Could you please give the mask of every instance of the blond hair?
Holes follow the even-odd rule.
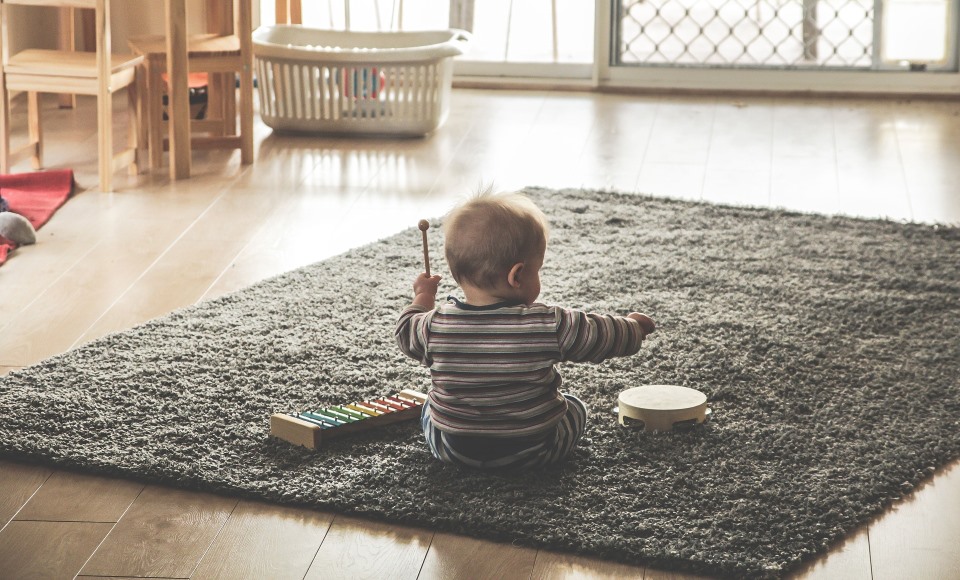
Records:
[[[454,208],[444,219],[443,226],[445,233],[445,256],[454,279],[459,283],[467,281],[481,288],[495,288],[515,264],[527,261],[544,254],[549,231],[545,215],[530,199],[519,193],[492,193],[488,190],[480,193]]]

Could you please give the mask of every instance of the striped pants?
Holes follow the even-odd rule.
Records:
[[[429,401],[424,405],[421,416],[421,426],[426,440],[434,457],[444,462],[473,468],[495,470],[519,470],[556,463],[566,457],[578,443],[585,431],[587,415],[587,409],[584,403],[574,396],[564,393],[567,403],[567,412],[558,424],[555,431],[543,440],[527,445],[518,445],[513,441],[490,438],[490,448],[485,449],[483,458],[473,457],[463,449],[458,447],[455,437],[451,437],[436,428],[429,415]],[[503,454],[497,453],[493,446],[504,446]]]

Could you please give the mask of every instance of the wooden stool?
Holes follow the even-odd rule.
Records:
[[[619,394],[617,411],[620,424],[624,426],[643,426],[644,431],[668,431],[676,427],[706,423],[712,412],[707,406],[707,398],[702,392],[690,388],[672,385],[646,385],[625,390]]]

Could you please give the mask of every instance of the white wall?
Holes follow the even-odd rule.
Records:
[[[163,34],[165,30],[164,2],[160,0],[145,1],[122,0],[118,1],[114,0],[111,4],[113,13],[112,18],[112,41],[115,52],[127,52],[127,37],[146,34]],[[186,0],[188,24],[188,32],[201,32],[205,30],[204,9],[205,2],[194,0]]]
[[[111,31],[113,52],[129,52],[127,48],[127,39],[131,36],[145,34],[162,34],[164,30],[164,2],[160,0],[111,0]],[[8,9],[8,30],[11,52],[16,52],[25,48],[57,48],[59,8],[11,6]],[[188,31],[204,31],[203,2],[195,0],[186,1],[188,17]],[[78,37],[82,36],[78,21],[77,31]]]
[[[8,17],[7,30],[8,36],[6,40],[9,44],[11,52],[14,53],[27,47],[42,48],[56,48],[57,21],[49,16],[55,14],[51,8],[35,8],[12,5],[6,8],[6,13]]]

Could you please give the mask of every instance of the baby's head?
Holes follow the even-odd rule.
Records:
[[[541,210],[524,195],[517,193],[498,193],[482,192],[453,209],[444,220],[443,226],[445,234],[445,256],[454,279],[460,284],[466,283],[485,290],[495,290],[505,284],[512,269],[518,264],[528,264],[527,274],[537,274],[536,285],[539,293],[539,269],[542,264],[549,232],[546,218]]]

